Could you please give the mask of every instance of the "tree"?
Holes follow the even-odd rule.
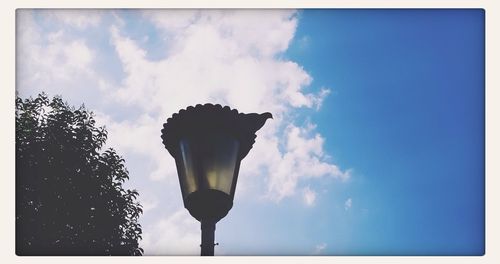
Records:
[[[129,177],[124,161],[113,149],[102,150],[107,138],[107,132],[104,127],[96,127],[93,113],[87,111],[83,105],[77,109],[71,107],[59,97],[55,97],[51,100],[43,93],[36,98],[22,99],[16,96],[16,254],[21,255],[142,255],[143,249],[138,246],[142,231],[137,219],[142,212],[142,207],[136,200],[139,193],[135,190],[125,190],[122,185]]]

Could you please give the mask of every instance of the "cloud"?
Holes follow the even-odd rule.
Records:
[[[326,243],[323,243],[316,245],[314,251],[313,250],[313,255],[318,255],[320,254],[326,249],[327,245]]]
[[[157,28],[174,37],[176,42],[173,46],[173,52],[177,53],[183,50],[194,51],[201,51],[199,45],[182,45],[200,37],[208,37],[207,48],[213,50],[212,44],[217,44],[224,42],[222,48],[230,48],[222,51],[226,54],[212,54],[216,55],[231,56],[250,55],[254,57],[272,57],[281,52],[285,51],[294,35],[297,24],[296,13],[292,10],[179,10],[149,10],[142,13],[151,20]]]
[[[60,94],[68,95],[75,98],[82,97],[83,93],[91,94],[93,88],[100,80],[99,76],[94,70],[94,64],[96,56],[96,51],[90,48],[88,44],[88,40],[83,37],[75,37],[70,34],[61,28],[54,31],[47,32],[35,19],[32,11],[26,10],[21,10],[17,12],[17,31],[16,58],[18,67],[16,72],[17,76],[17,91],[22,95],[28,94],[31,91],[44,91],[51,95]],[[89,99],[89,95],[84,98]]]
[[[146,230],[146,228],[143,235],[144,239],[141,241],[141,245],[145,250],[145,255],[199,255],[200,249],[200,237],[201,231],[199,223],[192,218],[186,210],[182,209],[168,215],[164,215],[156,222]]]
[[[177,34],[169,43],[169,56],[159,61],[150,61],[146,59],[147,51],[143,49],[133,40],[127,37],[115,26],[111,27],[112,42],[118,54],[127,75],[115,95],[121,102],[140,106],[146,111],[159,111],[163,115],[169,115],[189,105],[208,101],[224,104],[230,104],[243,112],[270,111],[276,116],[283,115],[289,106],[296,107],[312,107],[318,103],[317,95],[302,93],[302,89],[311,82],[311,78],[300,66],[293,62],[280,60],[273,57],[285,50],[289,40],[293,37],[296,21],[293,12],[267,12],[260,14],[250,11],[229,12],[206,11],[188,12],[177,19],[173,17],[161,20],[157,18],[159,13],[168,18],[172,11],[157,10],[144,13],[158,27],[168,31],[164,34]],[[180,24],[185,30],[177,32]],[[185,21],[193,21],[190,25]]]
[[[303,189],[303,197],[304,203],[308,206],[312,206],[315,204],[316,196],[316,192],[310,189],[309,186]]]
[[[310,45],[310,41],[311,41],[309,36],[305,35],[307,36],[304,36],[297,40],[298,47],[303,50],[304,50],[308,49]]]
[[[349,198],[345,201],[344,206],[344,208],[346,211],[350,209],[352,206],[352,200],[353,199]]]
[[[278,155],[272,163],[267,160],[267,166],[270,177],[268,188],[268,194],[271,199],[278,201],[285,197],[293,195],[300,180],[306,180],[314,178],[327,177],[336,178],[345,181],[350,177],[349,171],[344,172],[339,169],[338,166],[324,161],[326,158],[323,148],[324,140],[322,136],[317,133],[313,133],[314,126],[310,124],[308,126],[300,127],[293,125],[288,125],[284,132],[285,144],[285,148],[283,152],[279,152]]]
[[[70,80],[75,74],[79,75],[90,74],[90,69],[89,67],[94,57],[93,51],[90,50],[83,39],[76,39],[69,40],[63,30],[51,33],[47,35],[46,42],[40,39],[40,35],[29,16],[21,16],[19,24],[19,32],[21,32],[19,39],[18,51],[20,62],[25,67],[21,68],[27,70],[25,77],[33,76],[30,81],[35,82],[42,81],[48,83],[60,80]],[[31,78],[21,78],[24,80]]]
[[[55,20],[56,23],[59,22],[76,28],[81,30],[86,29],[89,27],[93,27],[98,26],[101,21],[102,14],[100,10],[87,10],[83,12],[79,9],[68,9],[63,11],[59,10],[45,10],[40,12],[43,13],[51,19]]]

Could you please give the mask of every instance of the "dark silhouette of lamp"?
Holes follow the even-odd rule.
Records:
[[[235,190],[241,161],[251,149],[256,137],[255,133],[262,127],[268,118],[272,118],[271,113],[257,114],[253,113],[249,114],[238,113],[236,109],[231,109],[227,106],[208,104],[202,105],[198,104],[194,107],[190,106],[172,115],[163,126],[162,133],[163,144],[175,160],[183,199],[185,207],[194,218],[201,222],[202,235],[201,256],[214,256],[214,242],[215,224],[226,215],[232,207]]]

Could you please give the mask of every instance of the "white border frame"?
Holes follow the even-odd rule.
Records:
[[[30,263],[86,263],[90,261],[103,261],[123,264],[128,263],[217,263],[252,262],[259,261],[278,263],[356,263],[360,262],[399,263],[443,263],[500,263],[498,248],[499,220],[499,206],[494,204],[495,200],[499,201],[499,192],[496,192],[500,174],[498,156],[500,128],[499,123],[500,85],[499,81],[500,71],[499,49],[500,45],[500,17],[499,2],[480,0],[464,0],[460,1],[442,0],[433,1],[429,0],[384,0],[343,0],[296,0],[292,1],[278,0],[267,1],[259,0],[232,1],[228,0],[214,0],[210,1],[192,0],[160,1],[144,0],[140,1],[98,0],[77,1],[49,0],[41,1],[24,0],[11,3],[0,3],[0,30],[2,37],[0,43],[1,86],[0,107],[0,137],[1,141],[0,162],[2,191],[0,191],[2,215],[0,228],[2,236],[0,244],[1,259],[7,263],[25,262]],[[485,126],[486,154],[485,162],[486,176],[485,185],[486,205],[486,247],[484,256],[472,257],[375,257],[351,256],[277,257],[270,256],[240,257],[225,256],[215,257],[158,257],[154,256],[136,257],[19,257],[15,255],[14,231],[15,221],[14,187],[15,183],[15,124],[14,119],[15,79],[15,12],[16,8],[295,8],[299,9],[308,8],[485,8],[486,52],[486,89],[485,94],[486,122]]]

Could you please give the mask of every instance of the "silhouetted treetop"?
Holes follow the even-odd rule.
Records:
[[[107,137],[107,133],[104,127],[97,127],[92,113],[85,109],[83,105],[78,108],[71,107],[59,97],[49,98],[44,93],[35,98],[23,99],[16,97],[16,254],[21,255],[142,255],[143,251],[138,244],[142,231],[138,219],[143,207],[136,201],[138,194],[137,190],[125,190],[122,185],[129,177],[124,161],[113,149],[103,150]]]

